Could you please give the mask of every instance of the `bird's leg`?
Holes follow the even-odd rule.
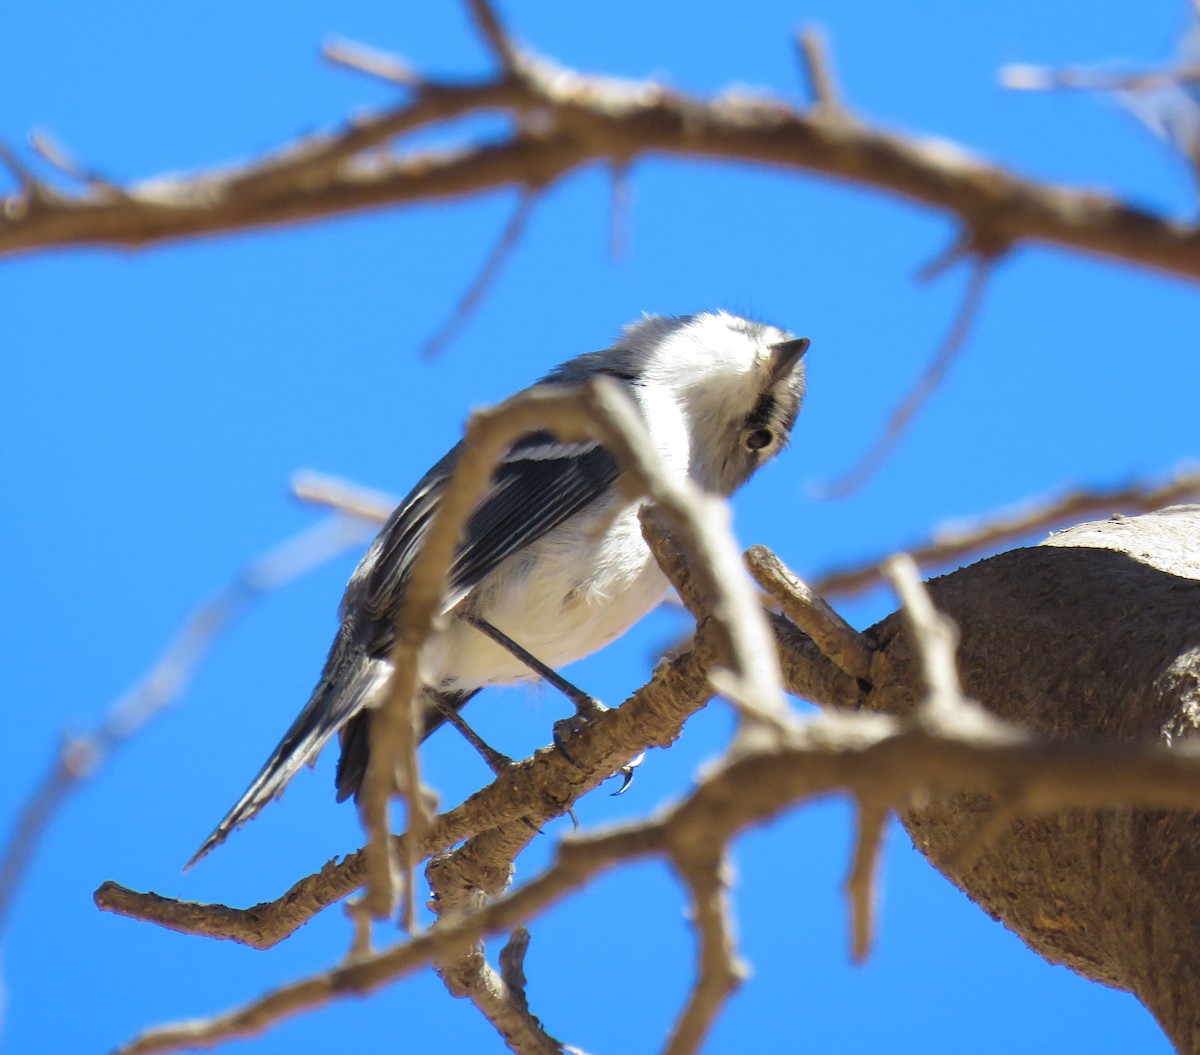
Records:
[[[437,700],[439,709],[446,719],[478,753],[494,774],[498,776],[515,764],[511,758],[488,745],[468,724],[456,708],[442,701],[439,696]]]
[[[458,710],[439,699],[438,706],[448,722],[470,743],[496,776],[502,775],[505,770],[514,766],[514,761],[508,756],[494,749],[476,733],[462,717]],[[538,835],[545,833],[526,817],[521,817],[522,823]]]
[[[572,765],[577,765],[562,745],[565,739],[608,709],[603,703],[578,688],[489,622],[473,614],[461,612],[460,617],[480,631],[565,695],[576,708],[575,716],[555,722],[553,730],[555,747]],[[619,795],[627,790],[633,778],[633,770],[644,760],[644,752],[617,771],[623,778],[622,787],[614,794]]]
[[[576,708],[576,718],[584,722],[596,717],[607,709],[601,702],[578,688],[486,620],[471,613],[461,613],[459,617],[479,630],[554,687],[564,694]]]

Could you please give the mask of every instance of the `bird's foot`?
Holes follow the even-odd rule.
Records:
[[[573,765],[579,766],[565,748],[564,744],[566,740],[583,730],[589,724],[609,709],[603,703],[577,689],[568,694],[577,711],[573,716],[556,722],[553,727],[553,736],[555,748]]]
[[[642,752],[620,769],[613,775],[620,775],[623,779],[621,787],[616,791],[612,793],[613,797],[619,796],[625,793],[631,785],[634,774],[634,770],[644,762],[645,758],[645,752]]]

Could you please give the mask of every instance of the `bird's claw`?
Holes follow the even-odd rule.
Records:
[[[645,758],[645,752],[642,752],[620,769],[614,775],[620,774],[623,779],[621,787],[616,791],[612,793],[612,797],[619,796],[626,792],[632,782],[634,774],[634,770],[644,762]]]

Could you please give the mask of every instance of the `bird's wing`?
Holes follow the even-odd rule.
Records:
[[[203,844],[188,867],[279,794],[301,766],[313,762],[327,741],[372,702],[389,674],[394,627],[413,562],[420,551],[461,448],[461,443],[433,468],[396,509],[353,575],[342,603],[342,623],[313,694],[242,797]],[[495,471],[489,489],[469,519],[450,569],[450,607],[507,557],[534,542],[605,493],[620,473],[610,454],[596,443],[560,443],[548,432],[534,432],[514,444]],[[339,779],[339,797],[349,794],[349,780]],[[426,726],[426,735],[441,722],[435,719]]]
[[[453,606],[507,557],[533,543],[605,493],[620,473],[611,455],[596,442],[559,443],[549,432],[535,432],[519,440],[506,454],[495,471],[488,490],[471,515],[450,568],[447,607]],[[373,618],[393,621],[398,614],[408,576],[431,525],[450,473],[460,453],[461,444],[430,472],[393,515],[363,562],[361,582],[347,591],[346,607],[359,606]]]

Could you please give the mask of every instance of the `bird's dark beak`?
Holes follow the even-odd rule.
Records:
[[[769,362],[770,384],[773,386],[787,377],[809,348],[810,340],[805,337],[778,343],[771,346],[771,356]]]

